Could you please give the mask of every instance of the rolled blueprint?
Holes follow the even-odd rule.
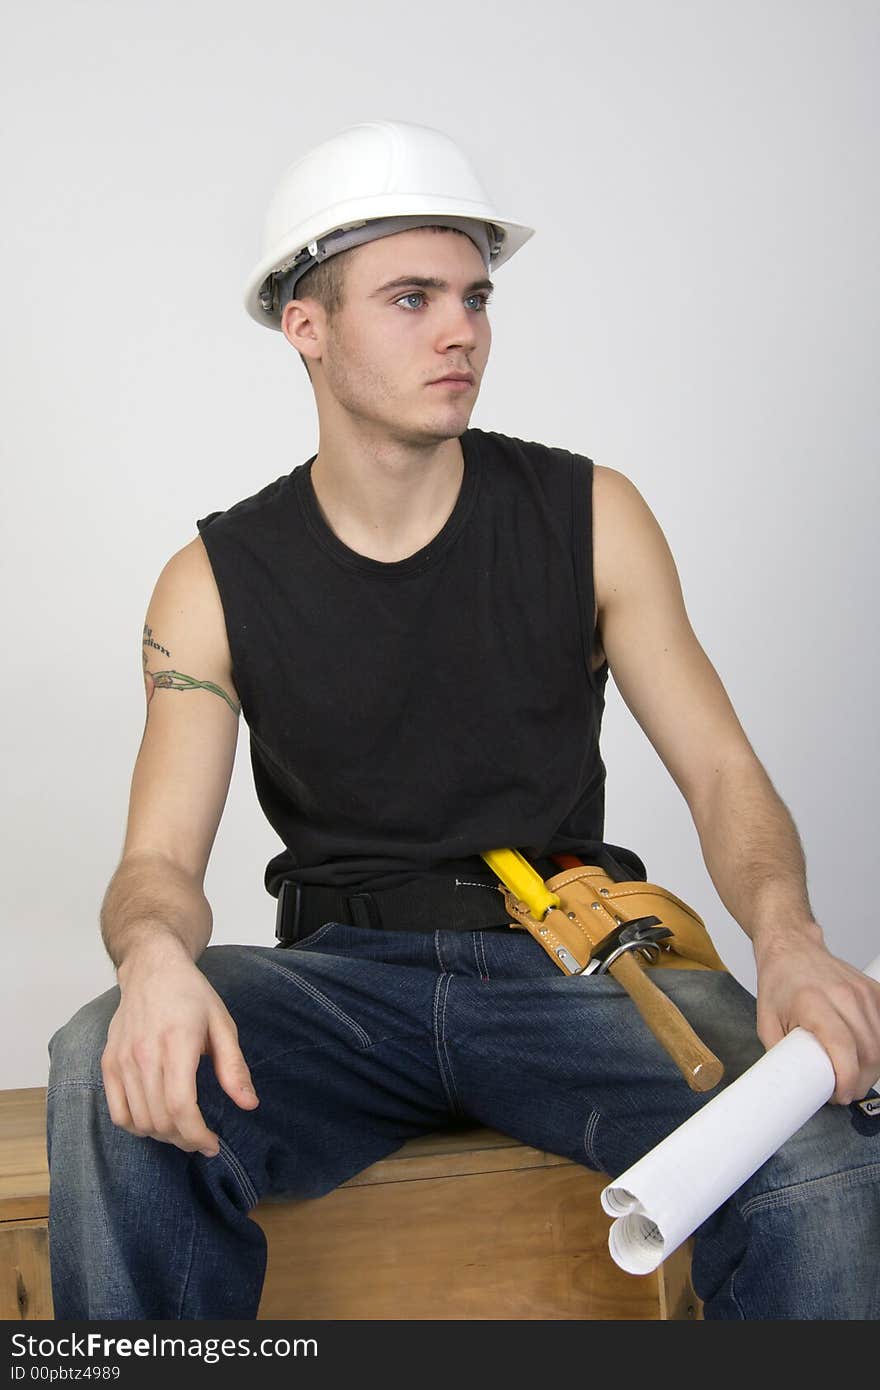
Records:
[[[835,1073],[828,1055],[813,1035],[798,1026],[772,1047],[751,1067],[602,1191],[601,1200],[605,1213],[616,1218],[609,1232],[609,1249],[616,1263],[629,1274],[650,1274],[712,1214],[828,1100],[835,1090]],[[862,972],[880,983],[879,955]]]

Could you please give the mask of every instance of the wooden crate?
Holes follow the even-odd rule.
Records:
[[[324,1197],[309,1201],[266,1199],[251,1214],[268,1236],[268,1266],[259,1319],[699,1319],[702,1310],[690,1283],[690,1242],[677,1251],[652,1275],[634,1277],[619,1270],[607,1250],[608,1217],[601,1210],[598,1196],[607,1179],[569,1160],[533,1149],[492,1130],[474,1129],[417,1138]],[[45,1147],[45,1088],[0,1092],[0,1319],[51,1319],[52,1309],[48,1261],[48,1176]]]

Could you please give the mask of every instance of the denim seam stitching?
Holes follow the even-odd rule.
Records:
[[[308,1042],[304,1046],[288,1045],[256,1058],[252,1057],[249,1061],[249,1068],[255,1087],[260,1080],[260,1069],[279,1058],[300,1058],[311,1053],[322,1052],[337,1045],[336,1038],[320,1043]],[[366,1050],[372,1050],[386,1043],[396,1043],[412,1038],[424,1038],[424,1030],[418,1027],[414,1027],[403,1032],[392,1031],[371,1039]]]
[[[475,933],[474,940],[474,948],[476,964],[478,972],[481,978],[485,979],[489,979],[489,973],[485,950],[485,944],[483,932],[481,930]]]
[[[736,1309],[741,1319],[746,1320],[746,1313],[742,1305],[736,1295],[735,1289],[736,1279],[739,1272],[739,1266],[734,1269],[730,1280],[729,1297],[732,1304]]]
[[[299,940],[295,940],[288,949],[297,949],[298,947],[307,943],[311,945],[322,939],[328,933],[330,929],[338,924],[334,921],[328,921],[311,933]]]
[[[260,958],[266,967],[277,971],[300,988],[316,1002],[333,1015],[348,1026],[356,1035],[365,1047],[371,1046],[371,1041],[369,1036],[359,1024],[336,1005],[323,993],[297,973],[289,970],[273,961],[264,958]]]
[[[222,1138],[218,1136],[220,1153],[226,1161],[227,1165],[237,1180],[243,1195],[250,1206],[254,1206],[259,1202],[259,1197],[245,1169],[234,1153]]]
[[[592,1104],[591,1116],[584,1128],[584,1141],[589,1134],[591,1142],[594,1138],[600,1122],[606,1118],[598,1108],[584,1095],[584,1104]],[[539,1073],[535,1072],[529,1074],[538,1076],[543,1086],[561,1097],[569,1097],[574,1090],[576,1094],[581,1094],[577,1088],[569,1087],[547,1086],[546,1079]],[[466,1052],[475,1058],[481,1056],[480,1051],[465,1040],[457,1044],[460,1051]],[[593,1156],[597,1171],[608,1174],[608,1170],[597,1153],[593,1151]],[[575,1158],[573,1151],[568,1150],[559,1156]],[[548,1152],[560,1153],[558,1150],[544,1150]],[[593,1168],[593,1164],[581,1165]],[[586,1142],[583,1146],[586,1153]],[[574,1161],[580,1162],[580,1158]]]
[[[826,1174],[821,1177],[811,1178],[763,1193],[757,1194],[743,1203],[740,1208],[740,1212],[743,1217],[749,1216],[755,1211],[783,1206],[801,1194],[807,1194],[814,1191],[822,1185],[832,1183],[853,1186],[874,1178],[880,1178],[880,1163],[874,1162],[859,1167]]]
[[[259,1200],[256,1191],[242,1166],[235,1156],[222,1139],[219,1138],[220,1149],[227,1161],[238,1177],[246,1197],[252,1196],[253,1205]],[[47,1089],[47,1103],[49,1094],[53,1094],[63,1089],[84,1089],[103,1090],[101,1083],[82,1081],[61,1081]],[[132,1136],[136,1137],[153,1137],[151,1136]]]
[[[584,1151],[590,1166],[600,1171],[604,1171],[604,1166],[599,1159],[594,1147],[595,1136],[601,1117],[600,1111],[594,1109],[591,1113],[584,1131],[583,1142]]]
[[[442,1026],[445,1022],[446,1002],[452,977],[450,974],[444,974],[439,978],[434,995],[434,1040],[439,1072],[448,1101],[453,1112],[461,1114],[455,1083]],[[444,1065],[444,1056],[448,1073]]]
[[[102,1081],[80,1080],[73,1079],[58,1081],[47,1087],[47,1100],[61,1090],[70,1088],[104,1090]]]
[[[440,932],[437,928],[433,934],[434,940],[434,946],[438,964],[440,970],[445,971],[447,967],[444,961],[440,947]]]
[[[185,1305],[190,1283],[195,1251],[195,1221],[191,1219],[190,1224],[190,1240],[186,1271],[182,1281],[180,1297],[178,1302],[177,1321],[183,1320],[184,1316],[183,1310]]]

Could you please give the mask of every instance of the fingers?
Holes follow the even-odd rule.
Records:
[[[857,1048],[852,1034],[840,1016],[826,1011],[813,1026],[804,1025],[818,1040],[828,1055],[834,1069],[836,1081],[835,1089],[830,1099],[833,1104],[846,1105],[855,1097],[859,1065]]]
[[[196,1058],[195,1066],[175,1065],[164,1074],[164,1094],[167,1106],[168,1121],[179,1136],[179,1140],[171,1140],[189,1151],[198,1151],[207,1157],[214,1157],[219,1151],[219,1137],[206,1125],[197,1101],[196,1070],[198,1063]]]
[[[762,1008],[759,1000],[757,1012],[757,1032],[762,1045],[768,1050],[785,1037],[785,1029],[779,1016],[771,1010]]]
[[[142,1043],[133,1047],[129,1054],[122,1050],[117,1056],[109,1046],[101,1060],[105,1091],[111,1120],[129,1133],[173,1144],[186,1152],[199,1151],[207,1157],[214,1157],[219,1150],[219,1138],[206,1124],[197,1102],[196,1074],[200,1053],[198,1048],[186,1045],[184,1037],[168,1034],[163,1045]]]
[[[831,1000],[847,1032],[846,1054],[840,1071],[833,1056],[838,1085],[834,1098],[845,1105],[865,1095],[880,1077],[880,992],[871,981],[842,982],[831,991]]]
[[[840,991],[803,1011],[799,1024],[814,1035],[828,1055],[834,1069],[836,1082],[835,1089],[830,1099],[833,1104],[846,1105],[866,1094],[880,1075],[880,1020],[875,1021],[862,1010],[852,993]]]
[[[238,1030],[231,1016],[225,1009],[213,1012],[209,1024],[209,1044],[217,1078],[226,1093],[241,1108],[253,1108],[259,1103],[247,1064],[238,1044]]]
[[[127,1100],[125,1088],[110,1059],[109,1052],[105,1050],[101,1062],[105,1094],[111,1119],[119,1127],[134,1132],[136,1127]]]
[[[217,1078],[226,1093],[242,1108],[251,1109],[259,1104],[247,1063],[238,1045],[238,1030],[226,1008],[220,1004],[209,1014],[206,1045],[204,1050],[185,1029],[169,1029],[157,1038],[140,1040],[129,1047],[109,1041],[101,1062],[109,1113],[114,1123],[134,1135],[171,1143],[187,1152],[199,1151],[208,1158],[219,1153],[219,1138],[207,1125],[198,1105],[196,1079],[199,1058],[203,1050],[211,1054]]]

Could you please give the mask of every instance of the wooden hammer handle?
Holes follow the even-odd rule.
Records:
[[[690,1088],[698,1093],[708,1091],[721,1080],[724,1070],[723,1063],[699,1038],[687,1020],[670,998],[649,979],[645,971],[633,957],[633,952],[626,952],[617,958],[609,967],[608,971],[629,993],[647,1026],[676,1063]]]

